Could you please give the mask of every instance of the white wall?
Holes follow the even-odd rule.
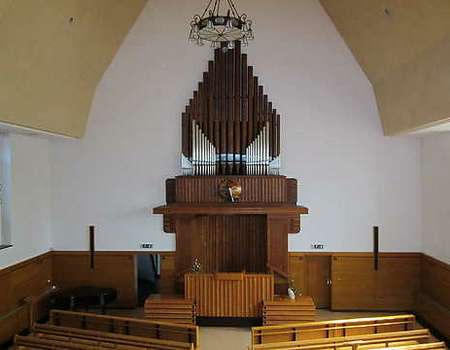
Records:
[[[325,243],[327,251],[372,251],[372,225],[380,225],[381,249],[385,251],[421,251],[421,161],[420,140],[383,137],[373,93],[371,86],[325,12],[316,0],[241,0],[238,6],[249,13],[254,21],[256,39],[247,50],[251,64],[282,117],[283,174],[300,179],[299,203],[310,207],[310,214],[303,219],[302,233],[290,237],[290,250],[308,250],[312,242]],[[149,209],[164,202],[164,180],[179,174],[181,114],[213,54],[208,47],[198,48],[187,42],[188,26],[191,16],[205,5],[204,1],[151,0],[147,5],[98,87],[94,100],[85,138],[80,140],[57,141],[53,155],[53,245],[58,250],[88,250],[87,225],[98,225],[97,248],[101,250],[139,250],[139,242],[153,242],[155,250],[174,250],[174,236],[162,233],[162,216],[149,215]]]
[[[424,253],[450,264],[450,133],[442,133],[426,136],[423,141],[423,243],[423,247]]]
[[[10,195],[10,233],[13,246],[0,251],[0,269],[46,252],[51,248],[51,146],[50,141],[29,136],[15,135],[9,135],[8,140],[10,151],[10,170],[11,174]]]

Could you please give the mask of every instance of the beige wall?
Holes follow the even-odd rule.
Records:
[[[96,87],[100,79],[147,0],[42,0],[38,1],[22,0],[2,0],[0,6],[0,121],[4,122],[76,137],[82,137]],[[75,20],[70,24],[72,16]]]
[[[443,0],[411,0],[406,3],[402,0],[319,0],[322,4],[365,72],[374,87],[384,132],[387,135],[402,133],[445,121],[449,118],[450,99],[448,94],[450,82],[446,78],[450,72],[450,20],[450,2]]]

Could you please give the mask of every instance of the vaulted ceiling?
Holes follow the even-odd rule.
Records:
[[[107,67],[113,58],[147,0],[0,0],[0,121],[13,124],[75,137],[82,137],[96,87]]]
[[[383,127],[385,135],[391,135],[403,133],[450,120],[450,0],[319,0],[351,50],[374,87]]]

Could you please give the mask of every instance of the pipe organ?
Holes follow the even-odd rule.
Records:
[[[297,205],[297,181],[280,175],[280,117],[254,73],[252,67],[247,65],[247,55],[242,53],[238,42],[233,50],[216,49],[214,57],[182,115],[182,175],[166,181],[166,204],[152,209],[153,213],[163,215],[163,232],[176,234],[175,269],[181,291],[196,303],[201,316],[214,317],[226,315],[236,317],[259,316],[262,299],[272,299],[274,292],[286,293],[286,282],[289,278],[288,263],[288,233],[298,233],[300,229],[300,214],[308,214],[308,209]],[[220,309],[212,300],[225,300],[230,304],[233,298],[240,298],[243,308]],[[262,289],[250,295],[252,290],[243,288],[241,281],[254,278],[256,288]],[[202,264],[204,276],[191,276],[192,265],[195,260]],[[204,305],[216,305],[210,309]],[[251,300],[250,304],[243,303]]]
[[[259,85],[258,78],[253,75],[253,67],[247,65],[247,56],[241,53],[240,47],[238,43],[235,49],[225,51],[221,49],[215,49],[215,60],[209,62],[208,71],[203,74],[203,81],[199,83],[198,88],[182,116],[182,167],[184,175],[278,175],[280,167],[280,117],[265,93],[263,86]]]

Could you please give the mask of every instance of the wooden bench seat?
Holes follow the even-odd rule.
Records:
[[[341,337],[356,335],[402,331],[411,330],[415,327],[415,315],[397,315],[395,316],[388,316],[337,320],[292,324],[268,326],[256,327],[252,327],[252,345],[262,344],[276,342],[281,342],[298,341],[302,340]]]
[[[15,349],[18,350],[104,350],[104,348],[97,347],[90,345],[77,344],[73,344],[68,342],[62,342],[37,338],[36,337],[16,335],[14,339]]]
[[[417,329],[419,330],[404,331],[362,335],[343,337],[339,337],[286,342],[278,342],[253,345],[252,349],[264,349],[269,350],[282,349],[313,350],[352,350],[358,347],[358,349],[367,349],[388,347],[397,346],[415,345],[421,343],[425,343],[430,341],[430,332],[426,329]]]
[[[95,314],[56,310],[50,311],[50,324],[56,326],[66,327],[120,334],[157,339],[175,341],[194,344],[195,349],[200,348],[199,337],[199,330],[198,326],[140,319]]]
[[[182,349],[189,350],[194,349],[193,343],[180,342],[167,340],[156,339],[119,334],[64,327],[50,325],[36,324],[32,327],[32,331],[37,338],[49,340],[70,342],[70,343],[96,346],[101,348],[122,349],[128,349],[131,347],[134,349],[153,349],[157,350],[174,349]]]
[[[391,347],[390,346],[389,350],[446,350],[446,346],[444,342],[429,342],[431,343],[420,344],[407,346]],[[381,349],[384,350],[386,349]]]
[[[381,350],[385,350],[387,349],[392,350],[445,350],[445,343],[441,342],[425,343],[405,342],[411,344],[404,345],[400,345],[401,343],[393,342],[395,343],[385,343],[383,347],[378,346],[375,344],[370,345],[370,346],[359,343],[350,344],[343,348],[338,349],[362,350],[360,349]],[[251,349],[281,350],[294,350],[303,349],[302,347],[298,347],[294,342],[287,342],[285,343],[274,343],[270,344],[258,345]],[[328,347],[328,349],[337,349],[332,347]],[[316,349],[323,349],[321,348],[313,348]]]

